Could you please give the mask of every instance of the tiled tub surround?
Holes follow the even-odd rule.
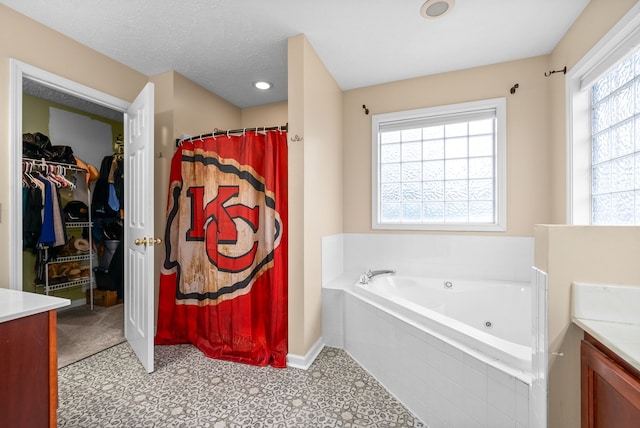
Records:
[[[429,427],[528,427],[529,388],[530,372],[512,367],[455,341],[354,291],[359,274],[369,269],[395,269],[402,275],[458,279],[471,278],[480,280],[493,279],[504,281],[530,282],[533,256],[533,238],[447,236],[443,235],[375,235],[347,234],[326,238],[323,243],[323,337],[328,345],[344,348],[367,370],[379,380]]]

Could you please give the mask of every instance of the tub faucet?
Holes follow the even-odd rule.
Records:
[[[376,276],[383,275],[395,275],[396,271],[394,270],[379,270],[371,271],[373,270],[369,270],[365,273],[363,273],[360,277],[360,281],[359,279],[360,284],[368,284],[372,278]]]

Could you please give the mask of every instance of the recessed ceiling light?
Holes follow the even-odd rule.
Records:
[[[261,90],[267,90],[271,88],[272,86],[272,84],[268,82],[264,81],[257,81],[253,83],[254,87]]]
[[[427,0],[422,6],[420,10],[421,16],[427,19],[436,19],[441,17],[451,10],[455,4],[455,0]]]

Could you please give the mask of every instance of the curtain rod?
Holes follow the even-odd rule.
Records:
[[[279,126],[261,127],[252,127],[236,129],[220,130],[216,127],[212,133],[202,134],[197,136],[184,138],[180,139],[181,138],[176,139],[176,146],[180,146],[183,142],[189,142],[209,137],[214,137],[226,135],[244,133],[248,131],[259,132],[271,131],[274,130],[287,132],[288,124]]]

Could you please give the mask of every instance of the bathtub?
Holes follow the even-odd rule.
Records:
[[[521,379],[527,380],[531,370],[531,285],[527,282],[471,280],[444,278],[424,278],[389,275],[375,277],[367,284],[356,283],[352,290],[354,295],[373,303],[379,308],[481,360]]]

